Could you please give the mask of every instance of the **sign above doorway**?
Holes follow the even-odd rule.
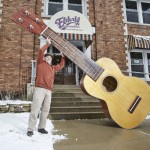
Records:
[[[87,18],[82,14],[76,11],[68,10],[64,10],[66,11],[61,11],[52,16],[52,17],[49,22],[48,25],[51,29],[58,33],[67,33],[80,34],[93,35],[93,30],[91,25]]]

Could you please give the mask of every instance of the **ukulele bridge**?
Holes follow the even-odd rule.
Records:
[[[128,110],[131,114],[132,114],[138,105],[141,100],[141,97],[137,96]]]

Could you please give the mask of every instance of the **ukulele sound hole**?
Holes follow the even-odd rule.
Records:
[[[116,90],[117,86],[117,81],[114,77],[110,76],[107,76],[103,81],[103,85],[106,89],[108,92],[114,92],[112,91]]]

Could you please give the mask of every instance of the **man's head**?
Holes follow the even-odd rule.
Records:
[[[44,60],[49,64],[50,64],[51,66],[53,57],[50,53],[46,53],[44,56]]]

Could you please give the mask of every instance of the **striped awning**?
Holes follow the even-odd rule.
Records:
[[[131,50],[136,48],[143,49],[150,49],[150,36],[146,36],[132,35],[128,35],[127,38],[127,42],[128,50]]]
[[[92,43],[93,37],[92,35],[84,34],[79,34],[65,33],[60,33],[60,34],[64,39],[69,40],[78,40],[85,41],[85,46],[87,47]]]

